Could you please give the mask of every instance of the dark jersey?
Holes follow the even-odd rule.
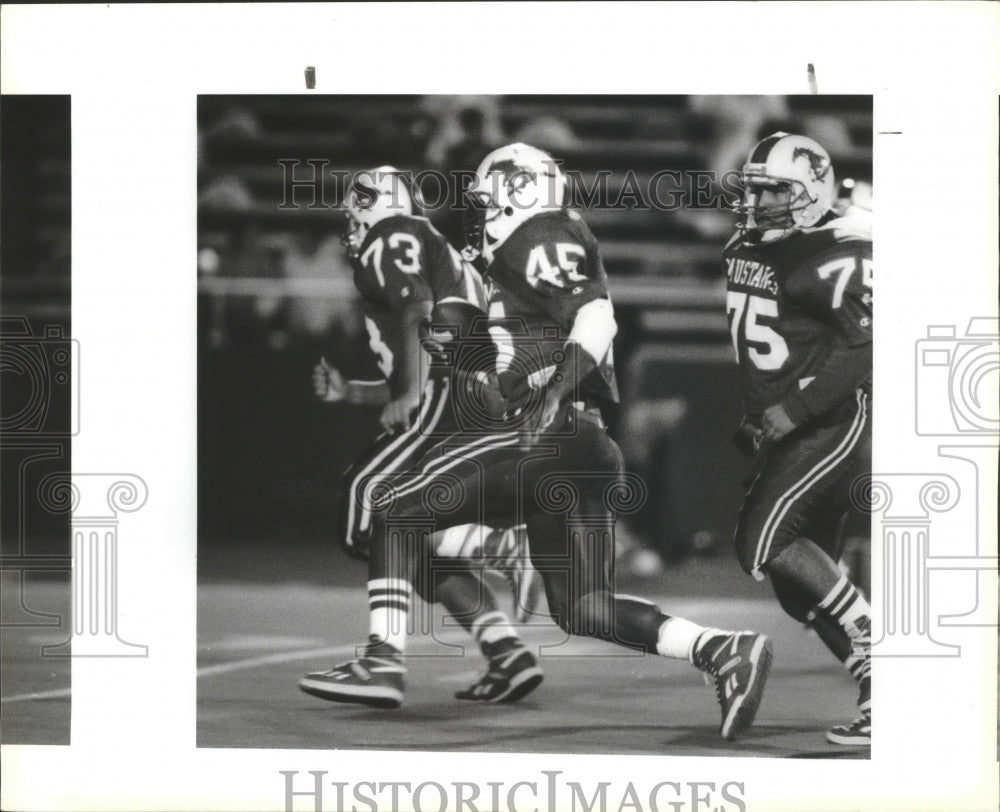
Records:
[[[727,278],[727,316],[739,367],[745,408],[750,416],[758,416],[769,406],[782,402],[795,421],[833,409],[855,388],[841,393],[825,380],[810,390],[818,376],[838,375],[871,391],[871,367],[859,368],[865,353],[851,352],[872,342],[872,251],[870,215],[857,209],[841,219],[830,215],[815,226],[769,244],[743,244],[737,235],[724,250],[724,265]]]
[[[497,367],[501,390],[507,395],[523,391],[526,382],[532,388],[541,388],[564,356],[562,351],[580,308],[595,299],[609,299],[606,276],[595,237],[576,212],[558,211],[537,215],[518,227],[496,251],[489,269],[489,329],[497,349]],[[610,347],[604,358],[580,384],[580,398],[618,402],[618,392],[613,366],[613,355]]]
[[[426,302],[432,305],[447,299],[467,301],[485,311],[486,306],[484,288],[478,273],[458,253],[425,217],[396,215],[376,223],[366,236],[357,259],[353,261],[355,285],[361,295],[363,312],[371,349],[376,355],[378,364],[393,392],[398,373],[396,360],[402,352],[402,312],[413,303]]]

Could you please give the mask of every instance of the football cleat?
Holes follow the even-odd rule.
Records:
[[[309,673],[298,682],[299,688],[306,693],[328,701],[361,704],[377,708],[390,709],[399,708],[403,704],[406,668],[403,663],[403,656],[393,645],[372,639],[362,656],[327,671]]]
[[[720,732],[724,739],[731,740],[751,726],[758,710],[771,664],[773,648],[771,642],[766,636],[751,632],[715,633],[703,643],[697,644],[693,661],[695,666],[705,673],[707,682],[713,681],[722,712]]]
[[[870,673],[866,673],[860,681],[859,688],[858,707],[862,714],[870,717],[871,709],[871,694]]]
[[[534,655],[520,640],[500,641],[494,645],[499,651],[490,655],[487,673],[478,681],[464,690],[456,692],[455,697],[461,700],[496,703],[511,703],[516,702],[526,696],[542,683],[543,674]],[[484,654],[489,649],[484,645]]]
[[[871,746],[871,717],[870,713],[862,716],[855,720],[851,724],[835,726],[826,732],[826,740],[835,744],[849,746]]]

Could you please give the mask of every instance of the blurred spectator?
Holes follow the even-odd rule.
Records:
[[[454,246],[461,247],[464,241],[462,230],[462,212],[450,204],[460,199],[462,190],[458,188],[460,172],[474,172],[482,158],[503,141],[503,132],[501,128],[499,99],[489,96],[462,96],[452,97],[430,96],[423,99],[422,106],[429,116],[436,114],[437,130],[427,147],[425,158],[430,167],[445,173],[448,183],[446,205],[436,207],[430,214],[436,226]]]
[[[568,123],[554,116],[544,116],[525,123],[516,133],[513,140],[529,144],[546,151],[555,156],[561,156],[578,148],[579,142]]]
[[[484,155],[503,141],[504,134],[501,122],[499,97],[478,95],[452,96],[435,95],[424,97],[420,104],[421,111],[436,124],[435,132],[427,145],[424,158],[428,166],[446,171],[452,167],[474,169]],[[482,151],[478,158],[471,158],[472,166],[467,163],[456,166],[456,160],[462,160],[475,149]]]
[[[256,115],[253,111],[239,107],[235,107],[223,114],[205,129],[205,137],[208,142],[216,141],[259,140],[263,134],[261,125]]]
[[[764,134],[762,130],[774,131],[785,127],[790,114],[786,99],[780,96],[696,96],[689,96],[688,102],[690,111],[703,117],[704,141],[698,145],[707,169],[714,173],[716,180],[715,191],[721,193],[720,181],[727,172],[740,171],[745,163],[749,150]],[[726,207],[712,210],[684,209],[676,213],[676,221],[690,227],[703,239],[722,240],[731,233],[734,227],[733,215]]]
[[[699,96],[689,96],[688,102],[690,111],[706,117],[708,125],[708,136],[702,150],[708,162],[706,168],[716,172],[719,177],[727,171],[739,170],[745,162],[749,150],[761,136],[761,131],[766,124],[776,131],[789,117],[789,108],[783,96],[725,96],[721,95]]]
[[[296,296],[291,301],[289,315],[289,327],[295,333],[318,339],[329,337],[331,333],[353,335],[361,331],[363,324],[357,300],[357,292],[352,280],[353,272],[346,258],[338,236],[327,236],[321,240],[314,250],[302,240],[290,242],[286,253],[284,267],[287,278],[323,280],[324,295]]]
[[[238,175],[228,174],[208,179],[198,198],[198,206],[210,209],[247,212],[253,208],[253,194],[245,182]]]
[[[815,140],[822,145],[832,155],[844,154],[852,150],[853,144],[848,127],[841,118],[829,115],[811,114],[802,121],[801,127],[798,128],[802,134]]]

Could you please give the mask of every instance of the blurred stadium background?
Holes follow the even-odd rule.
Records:
[[[315,402],[310,371],[320,356],[357,375],[370,354],[360,325],[351,275],[339,243],[338,188],[331,173],[389,164],[409,170],[473,171],[487,150],[518,139],[549,150],[592,189],[599,171],[610,172],[604,205],[589,205],[583,214],[600,242],[620,326],[614,349],[623,403],[608,419],[632,470],[645,477],[650,494],[646,507],[620,529],[620,574],[656,574],[665,563],[716,555],[712,569],[743,583],[728,548],[747,464],[730,445],[740,408],[724,312],[724,286],[719,255],[734,223],[704,173],[738,170],[755,140],[780,128],[816,137],[832,153],[837,178],[871,182],[872,107],[870,97],[520,96],[490,97],[202,96],[198,106],[199,464],[199,577],[292,577],[360,583],[362,568],[328,544],[337,520],[335,495],[341,471],[376,433],[377,409]],[[630,205],[622,193],[630,183],[642,194],[655,172],[666,169],[680,171],[687,204],[668,210]],[[460,247],[459,216],[445,207],[431,211],[431,219]],[[327,175],[320,193],[304,184],[318,171]],[[425,187],[428,197],[441,197],[441,189]]]

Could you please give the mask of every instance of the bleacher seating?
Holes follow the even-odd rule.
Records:
[[[337,187],[330,176],[323,200],[327,207],[308,207],[309,191],[298,189],[298,208],[281,207],[286,195],[286,171],[279,159],[320,160],[330,169],[351,171],[387,162],[416,171],[428,168],[422,154],[436,124],[419,97],[296,96],[292,97],[252,96],[228,97],[201,96],[197,120],[202,138],[203,179],[224,176],[236,177],[253,199],[249,206],[200,208],[200,227],[226,230],[250,223],[263,232],[308,232],[314,235],[334,233],[341,225],[333,210],[337,200]],[[592,189],[599,171],[608,173],[605,201],[616,201],[629,172],[639,188],[646,189],[653,174],[666,168],[688,173],[711,166],[708,116],[694,111],[685,96],[521,96],[501,98],[499,120],[508,137],[540,119],[556,119],[567,126],[573,137],[560,154],[566,168],[578,173],[585,189]],[[698,212],[594,205],[587,208],[585,217],[601,244],[605,265],[622,302],[649,302],[650,285],[639,282],[645,278],[682,286],[703,285],[709,292],[716,289],[721,228],[727,228],[727,221],[716,212],[712,228],[701,228]],[[804,96],[786,98],[789,128],[831,118],[850,141],[832,150],[838,176],[871,180],[871,98],[862,96]],[[312,172],[303,165],[298,172]]]

